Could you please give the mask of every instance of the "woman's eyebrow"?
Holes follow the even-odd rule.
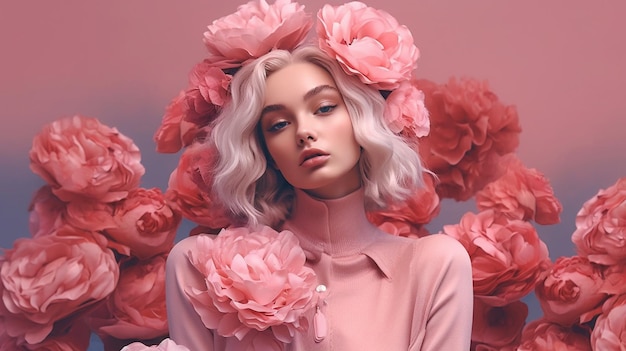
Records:
[[[338,93],[338,89],[330,85],[320,85],[310,90],[304,95],[303,100],[305,100],[305,101],[310,99],[316,95],[326,90],[332,90]]]
[[[264,107],[261,112],[260,117],[260,119],[262,119],[264,115],[270,112],[276,111],[283,110],[286,108],[284,105],[280,104],[272,104],[274,105],[269,105]]]

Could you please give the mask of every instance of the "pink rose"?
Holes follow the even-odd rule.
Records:
[[[314,292],[316,277],[312,269],[305,266],[305,255],[294,235],[288,231],[277,232],[268,227],[263,227],[258,231],[251,231],[245,228],[224,229],[214,240],[206,235],[198,235],[196,249],[189,252],[189,259],[191,263],[205,279],[206,290],[191,288],[186,291],[196,311],[207,328],[215,330],[222,336],[229,337],[235,336],[239,340],[244,340],[251,330],[260,331],[270,329],[276,339],[284,343],[289,343],[297,331],[306,331],[308,324],[305,315],[315,305]]]
[[[186,347],[181,345],[177,345],[175,342],[168,338],[166,338],[158,346],[152,345],[154,346],[147,346],[139,342],[135,342],[124,347],[120,351],[148,351],[152,350],[159,351],[191,351]]]
[[[60,323],[56,323],[54,328],[48,337],[39,343],[31,344],[27,343],[23,338],[13,338],[0,331],[0,351],[67,351],[86,351],[89,345],[91,332],[86,324],[79,319],[71,319],[69,325],[64,321]]]
[[[257,58],[275,49],[282,49],[289,50],[293,49],[303,42],[312,25],[311,17],[303,11],[305,7],[289,0],[278,0],[269,6],[265,0],[252,1],[240,6],[236,12],[216,20],[210,25],[204,35],[204,42],[209,52],[207,62],[220,69],[238,67],[250,60]]]
[[[429,115],[424,104],[424,95],[422,91],[417,88],[416,81],[413,80],[409,81],[402,81],[399,85],[397,89],[393,90],[387,98],[385,106],[384,117],[388,125],[392,132],[404,135],[409,139],[416,139],[428,135],[430,131],[430,124]]]
[[[63,216],[66,204],[53,194],[50,186],[42,186],[34,195],[29,206],[29,226],[30,232],[33,237],[48,235],[64,224],[64,220]]]
[[[117,286],[106,302],[90,316],[90,324],[97,334],[120,339],[138,339],[145,340],[167,335],[168,329],[165,300],[165,255],[158,255],[148,260],[140,261],[133,259],[122,262],[120,276]]]
[[[416,191],[414,195],[401,204],[392,204],[386,209],[368,213],[368,217],[371,222],[385,231],[391,234],[397,234],[401,236],[422,236],[428,233],[422,228],[440,213],[440,202],[439,197],[435,191],[434,181],[431,175],[424,173],[424,187]],[[384,223],[396,223],[391,226]],[[400,224],[405,223],[406,227]]]
[[[97,119],[78,116],[60,119],[46,126],[40,134],[35,137],[30,152],[31,170],[45,180],[52,188],[53,193],[64,201],[87,198],[103,202],[117,201],[125,197],[129,191],[137,187],[145,170],[140,161],[140,153],[138,147],[127,137],[123,135],[116,129],[101,124]]]
[[[155,133],[153,138],[156,144],[156,151],[162,153],[176,153],[183,147],[192,143],[202,131],[195,123],[186,120],[185,116],[191,113],[192,109],[195,105],[190,106],[188,103],[187,91],[181,91],[169,104],[166,108],[165,114],[158,129]]]
[[[213,193],[212,188],[212,180],[210,171],[215,163],[217,155],[215,148],[206,144],[195,143],[186,149],[180,158],[178,166],[171,174],[165,195],[170,205],[184,217],[196,223],[214,230],[230,226],[230,219],[227,211]]]
[[[522,340],[520,345],[516,351],[592,351],[589,339],[589,331],[584,327],[580,326],[568,327],[552,323],[543,319],[539,319],[531,322],[526,325],[522,333]],[[596,350],[606,350],[604,349],[593,349]]]
[[[607,294],[600,292],[603,284],[602,268],[590,262],[584,257],[572,256],[574,257],[562,257],[558,258],[546,277],[537,284],[535,292],[543,311],[546,320],[564,325],[570,325],[588,322],[599,313],[603,301],[609,298]]]
[[[591,343],[593,350],[612,351],[620,351],[626,349],[626,318],[623,317],[626,315],[626,294],[613,297],[606,301],[602,308],[602,313],[598,318],[591,334]]]
[[[576,218],[576,229],[572,235],[572,240],[576,246],[578,254],[586,257],[593,262],[606,265],[610,265],[626,261],[626,178],[621,178],[615,184],[604,190],[600,190],[596,196],[584,203]]]
[[[5,256],[0,259],[0,273],[1,277],[0,292],[3,304],[0,304],[0,329],[5,328],[7,334],[12,337],[23,337],[29,344],[41,343],[53,330],[54,323],[107,297],[114,290],[119,274],[119,269],[112,251],[104,248],[105,241],[94,233],[93,238],[74,236],[43,236],[30,239],[17,239],[14,243],[14,248],[6,251]]]
[[[364,83],[381,90],[392,90],[398,87],[401,81],[410,79],[413,72],[417,67],[417,60],[419,56],[419,49],[415,46],[410,30],[405,26],[399,24],[395,18],[385,11],[375,9],[357,1],[352,1],[340,6],[325,5],[318,13],[318,20],[316,28],[320,48],[338,61],[346,73],[355,75]]]
[[[494,209],[512,219],[529,220],[534,220],[539,224],[547,225],[561,222],[559,216],[562,211],[562,205],[556,197],[550,184],[543,174],[536,170],[526,168],[516,156],[510,154],[510,157],[505,157],[503,161],[506,170],[505,174],[496,180],[488,184],[481,190],[476,193],[476,203],[479,210]]]
[[[420,140],[420,155],[429,169],[438,175],[440,182],[436,188],[440,196],[461,201],[467,200],[487,184],[496,179],[504,172],[499,163],[501,156],[514,152],[519,143],[519,134],[521,130],[516,109],[512,106],[504,106],[489,88],[487,83],[469,79],[456,80],[452,78],[445,84],[439,85],[427,80],[418,80],[418,87],[425,93],[425,104],[430,116],[430,134]]]
[[[519,299],[531,292],[550,264],[547,246],[540,239],[534,227],[528,222],[517,220],[511,220],[490,210],[475,214],[468,212],[461,219],[460,224],[443,226],[444,232],[460,241],[469,253],[472,262],[474,290],[475,297],[492,306],[503,306]]]
[[[147,189],[140,188],[130,192],[127,198],[115,204],[113,215],[114,226],[106,230],[106,234],[113,240],[130,248],[130,253],[140,259],[144,259],[167,252],[173,247],[177,229],[181,221],[181,215],[167,204],[161,190],[157,188]]]
[[[477,344],[481,344],[483,348],[491,347],[495,350],[512,349],[520,342],[522,332],[528,312],[528,308],[526,304],[520,301],[514,301],[504,306],[500,307],[490,306],[478,299],[475,299],[474,308],[474,314],[472,328],[472,343]]]

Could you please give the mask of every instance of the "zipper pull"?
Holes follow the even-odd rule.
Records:
[[[326,298],[326,285],[318,285],[316,288],[316,292],[319,294],[316,309],[313,320],[314,331],[315,337],[314,339],[316,343],[323,341],[326,337],[328,333],[328,324],[327,320],[325,316],[321,310],[321,303],[326,304],[325,298]]]

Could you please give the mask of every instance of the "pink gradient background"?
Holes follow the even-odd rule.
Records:
[[[574,218],[582,203],[626,174],[626,120],[623,84],[626,80],[626,24],[621,18],[626,11],[626,1],[520,1],[502,2],[482,0],[456,1],[371,0],[368,4],[388,11],[410,28],[421,51],[418,75],[443,84],[451,76],[465,76],[488,80],[493,90],[505,103],[517,105],[523,130],[518,154],[527,166],[539,169],[551,180],[556,194],[565,206],[561,224],[538,228],[553,257],[574,254],[570,236],[574,228]],[[0,247],[11,247],[15,238],[29,235],[27,206],[31,195],[43,182],[29,171],[28,154],[32,138],[44,124],[64,116],[80,114],[96,117],[134,139],[141,149],[147,172],[142,186],[165,188],[169,174],[176,164],[177,155],[156,154],[152,138],[166,105],[185,86],[188,70],[203,57],[202,32],[212,20],[234,11],[238,2],[220,1],[111,0],[104,2],[67,1],[5,2],[0,5],[0,75],[2,126],[0,130],[0,222],[4,224],[0,240]],[[466,210],[474,210],[473,204],[445,201],[440,216],[430,227],[435,232],[445,223],[455,223]],[[310,12],[317,11],[323,2],[302,0]],[[339,5],[345,1],[328,1]]]

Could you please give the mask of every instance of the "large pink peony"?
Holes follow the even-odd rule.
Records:
[[[572,235],[572,240],[576,246],[578,254],[586,257],[593,262],[606,265],[611,265],[619,262],[626,263],[626,177],[620,179],[613,185],[598,192],[596,196],[586,202],[577,214],[576,223],[576,229]]]
[[[503,306],[519,299],[528,294],[539,280],[550,265],[547,246],[539,237],[534,227],[528,222],[517,220],[511,220],[490,210],[475,214],[468,212],[461,219],[460,224],[444,226],[444,232],[460,241],[469,253],[472,262],[474,290],[475,297],[492,306]]]
[[[0,329],[5,328],[7,334],[12,337],[22,337],[29,343],[34,344],[42,341],[53,331],[54,323],[108,296],[116,286],[119,274],[119,269],[114,256],[110,250],[104,248],[104,240],[95,235],[91,238],[86,237],[53,235],[26,239],[16,239],[13,249],[6,251],[5,256],[0,259],[0,293],[3,302],[0,306]]]
[[[601,267],[590,262],[585,257],[574,256],[572,257],[562,257],[558,258],[546,277],[537,284],[535,292],[544,313],[546,320],[564,325],[571,325],[588,322],[599,313],[603,301],[607,299],[608,295],[600,291],[603,286],[603,276]]]
[[[295,236],[289,231],[277,232],[268,227],[262,227],[257,231],[251,231],[245,228],[224,229],[214,240],[206,235],[198,235],[196,248],[189,252],[189,259],[191,263],[206,280],[206,290],[190,288],[187,292],[196,311],[201,317],[206,327],[225,337],[234,337],[243,341],[250,331],[262,331],[269,328],[277,340],[288,344],[297,331],[304,331],[309,327],[305,315],[315,305],[314,292],[316,277],[312,269],[304,266],[306,258]]]
[[[320,48],[338,61],[346,73],[356,75],[364,84],[369,84],[378,89],[387,90],[398,88],[401,81],[410,79],[413,72],[417,67],[417,60],[419,56],[419,49],[415,46],[411,32],[407,27],[398,23],[396,19],[387,12],[369,7],[363,3],[356,1],[352,1],[340,6],[325,5],[318,13],[318,20],[316,28]]]
[[[128,197],[116,204],[113,213],[113,221],[116,225],[106,230],[106,234],[113,240],[130,248],[130,254],[141,259],[146,259],[153,256],[169,252],[174,243],[177,229],[181,221],[181,215],[167,204],[161,190],[157,188],[146,189],[140,188],[130,192]]]
[[[227,211],[212,191],[212,176],[211,172],[217,156],[215,149],[207,144],[195,143],[187,148],[181,156],[177,167],[171,174],[165,195],[170,205],[184,217],[199,225],[210,228],[212,232],[229,226],[231,220]]]
[[[77,116],[60,119],[44,127],[41,133],[34,138],[30,154],[31,170],[43,178],[52,188],[53,193],[64,201],[86,198],[104,202],[116,201],[125,197],[129,191],[137,187],[145,170],[140,161],[140,151],[133,141],[114,128],[103,125],[96,118]]]
[[[512,155],[504,158],[503,163],[506,170],[504,175],[492,182],[476,193],[476,203],[479,210],[494,209],[512,219],[529,220],[534,220],[539,224],[547,225],[559,223],[562,210],[562,205],[556,197],[548,180],[538,170],[526,168],[517,157]]]
[[[520,345],[516,351],[592,351],[589,339],[589,331],[586,327],[577,326],[569,327],[549,322],[543,319],[539,319],[531,322],[526,325],[522,333],[522,340]],[[598,351],[607,349],[593,349]]]
[[[514,301],[504,306],[500,307],[489,306],[480,300],[475,299],[472,329],[472,343],[481,345],[486,349],[489,347],[495,350],[512,349],[519,343],[526,318],[528,315],[528,308],[526,304],[520,301]]]
[[[29,228],[30,232],[33,237],[48,235],[65,224],[64,215],[66,204],[53,194],[50,186],[46,185],[41,187],[34,195],[29,206]]]
[[[124,347],[120,351],[191,351],[187,347],[180,345],[176,344],[172,339],[166,338],[158,345],[147,346],[140,342],[135,342]]]
[[[213,21],[204,34],[204,42],[209,52],[207,62],[221,69],[238,67],[250,60],[257,58],[275,49],[291,50],[303,42],[312,26],[312,22],[309,15],[303,11],[305,7],[289,0],[278,0],[270,5],[264,0],[254,0],[238,7],[236,12]]]
[[[428,112],[424,104],[424,96],[423,91],[419,90],[414,80],[402,81],[397,88],[390,93],[386,100],[384,117],[390,129],[395,133],[403,135],[409,140],[413,140],[428,135],[430,131],[430,122]]]
[[[189,87],[172,100],[167,107],[160,126],[154,136],[158,152],[167,153],[174,153],[200,139],[205,138],[208,124],[215,119],[228,99],[228,89],[232,76],[224,73],[221,69],[212,66],[205,60],[194,67],[190,74],[189,81]]]
[[[424,188],[417,190],[414,195],[403,203],[392,205],[383,210],[368,213],[368,219],[382,230],[394,235],[413,237],[427,235],[428,233],[423,226],[428,223],[440,213],[440,200],[435,191],[434,179],[431,175],[424,173]]]
[[[90,324],[97,334],[122,339],[138,339],[145,340],[167,335],[168,329],[165,300],[165,255],[158,255],[148,260],[142,261],[131,259],[122,263],[119,281],[116,288],[107,300],[90,318]]]
[[[496,179],[503,173],[500,163],[501,156],[514,152],[518,145],[521,129],[515,106],[505,106],[489,88],[487,83],[471,79],[458,80],[451,78],[446,84],[440,85],[427,80],[418,80],[418,87],[425,93],[425,104],[430,116],[430,134],[420,140],[420,154],[426,166],[440,178],[437,190],[441,197],[465,201],[470,198],[487,184]]]
[[[68,324],[64,322],[57,324],[49,336],[44,340],[38,343],[32,344],[28,343],[22,338],[12,338],[0,331],[0,351],[86,351],[89,345],[91,332],[88,326],[79,318],[72,318]]]
[[[615,296],[605,302],[602,309],[602,313],[598,318],[591,334],[591,343],[594,350],[611,351],[621,351],[626,349],[626,294]]]

